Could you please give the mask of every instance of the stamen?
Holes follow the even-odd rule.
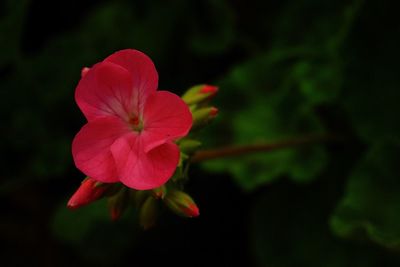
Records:
[[[129,124],[131,125],[133,130],[139,132],[141,132],[143,128],[143,123],[138,116],[134,115],[129,119]]]
[[[137,126],[139,123],[139,118],[136,116],[132,117],[129,119],[129,124],[134,125],[132,126]]]

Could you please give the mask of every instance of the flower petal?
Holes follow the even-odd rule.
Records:
[[[173,174],[178,164],[180,155],[179,148],[174,143],[166,143],[153,149],[147,153],[144,152],[143,144],[143,139],[140,135],[136,135],[133,133],[129,133],[115,141],[111,147],[111,151],[115,161],[119,178],[122,183],[131,188],[139,190],[146,190],[156,188],[166,183]]]
[[[129,131],[129,127],[121,119],[114,117],[104,117],[92,121],[83,126],[82,128],[74,138],[72,146],[72,152],[75,164],[84,174],[100,182],[117,182],[118,180],[114,159],[110,151],[110,146],[120,137]]]
[[[145,105],[143,114],[144,122],[144,129],[142,133],[144,140],[144,146],[145,152],[149,151],[157,146],[184,136],[189,132],[193,122],[192,115],[188,107],[181,98],[174,94],[166,91],[158,91],[149,97]]]
[[[136,104],[139,108],[139,112],[142,111],[147,98],[150,94],[156,91],[158,86],[158,74],[155,67],[153,62],[148,56],[141,52],[137,50],[129,49],[124,49],[126,50],[121,50],[111,55],[104,60],[106,62],[111,62],[119,65],[126,69],[130,74],[132,78],[133,82],[134,94],[134,100]]]
[[[133,94],[133,85],[131,76],[129,72],[121,66],[108,62],[103,62],[97,64],[89,70],[87,72],[81,79],[76,89],[75,98],[78,105],[86,117],[88,121],[90,121],[103,116],[117,116],[125,120],[129,119],[128,117],[134,109]]]

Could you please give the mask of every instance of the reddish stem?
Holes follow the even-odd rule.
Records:
[[[205,150],[201,150],[195,153],[191,158],[191,162],[199,162],[212,159],[235,156],[243,155],[251,153],[262,152],[274,151],[275,150],[293,147],[304,145],[324,142],[331,141],[336,141],[344,139],[336,136],[327,134],[328,135],[310,135],[296,138],[292,139],[284,140],[272,143],[260,143],[244,145],[238,145],[222,147],[214,149]]]

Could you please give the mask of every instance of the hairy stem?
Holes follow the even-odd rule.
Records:
[[[244,145],[239,145],[227,146],[214,149],[205,150],[201,150],[195,153],[191,158],[191,162],[199,162],[212,159],[243,155],[251,153],[272,151],[280,149],[288,148],[305,145],[330,141],[336,141],[343,140],[343,138],[328,134],[323,135],[312,135],[304,136],[272,143],[259,143]]]

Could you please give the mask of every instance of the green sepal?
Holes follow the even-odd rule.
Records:
[[[181,151],[182,152],[186,154],[191,154],[195,152],[201,145],[202,144],[200,141],[192,139],[185,139],[187,138],[183,139],[179,142],[179,146]]]
[[[147,230],[154,226],[156,222],[158,215],[158,205],[157,200],[151,195],[147,197],[147,198],[144,202],[140,210],[139,215],[139,224],[146,230]]]

